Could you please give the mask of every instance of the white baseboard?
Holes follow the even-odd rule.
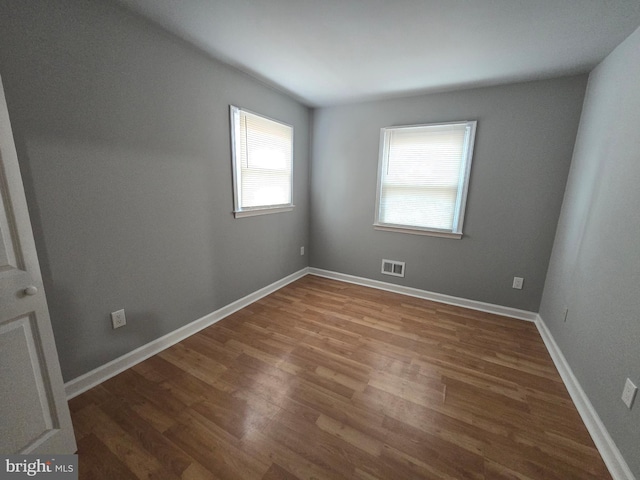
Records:
[[[579,413],[614,480],[636,480],[634,476],[585,393],[540,315],[533,312],[446,295],[389,283],[311,267],[307,267],[292,274],[157,339],[64,384],[68,400],[154,355],[283,287],[309,274],[447,304],[510,317],[517,319],[535,322],[543,340]]]
[[[399,285],[389,283],[316,268],[310,267],[308,273],[314,275],[392,292],[442,303],[509,317],[526,321],[535,322],[538,313],[472,300],[466,299]]]
[[[538,314],[535,321],[536,325],[558,371],[576,407],[608,469],[614,480],[636,480],[634,476],[583,389],[545,323]]]
[[[179,342],[205,328],[217,322],[294,281],[307,275],[309,268],[305,268],[256,291],[236,301],[159,338],[103,365],[66,383],[65,389],[68,400],[84,392],[148,358]]]
[[[388,283],[315,268],[307,267],[188,324],[76,378],[65,383],[65,388],[67,399],[73,398],[129,368],[219,321],[265,296],[306,275],[310,274],[384,290],[443,303],[535,322],[536,314],[532,312],[460,298]]]

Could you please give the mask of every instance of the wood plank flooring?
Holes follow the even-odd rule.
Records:
[[[78,444],[80,479],[134,479],[363,479],[518,479],[611,479],[533,324],[308,275],[70,401]]]

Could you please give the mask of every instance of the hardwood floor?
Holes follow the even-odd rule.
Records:
[[[70,401],[78,444],[80,479],[345,479],[611,479],[533,324],[308,275]]]

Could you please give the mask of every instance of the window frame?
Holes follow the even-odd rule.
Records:
[[[294,160],[294,127],[289,124],[241,107],[230,105],[229,113],[230,115],[230,131],[232,166],[233,212],[235,218],[239,218],[285,212],[292,211],[295,206],[293,202]],[[240,150],[241,132],[237,130],[240,128],[240,115],[244,113],[266,120],[273,122],[291,129],[290,162],[289,203],[247,207],[243,207],[241,203],[242,171],[242,166]]]
[[[435,123],[393,126],[381,128],[380,136],[378,170],[376,196],[374,228],[379,230],[403,233],[461,239],[463,235],[463,226],[467,201],[477,125],[477,120],[466,120],[464,121],[456,121]],[[454,222],[451,230],[402,224],[397,224],[381,222],[380,215],[384,174],[388,166],[390,134],[394,131],[404,129],[444,126],[446,125],[464,125],[469,128],[466,142],[466,152],[462,160],[463,164],[459,172],[458,192],[454,209]]]

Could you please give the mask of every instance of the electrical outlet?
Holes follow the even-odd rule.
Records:
[[[113,329],[116,329],[125,326],[126,324],[125,310],[123,309],[116,311],[111,313],[111,318]]]
[[[629,409],[631,409],[637,392],[637,388],[628,377],[626,381],[622,396],[622,400]]]
[[[514,277],[513,281],[512,288],[517,289],[522,289],[523,287],[523,282],[525,280],[521,277]]]
[[[305,252],[305,248],[306,247],[302,246],[300,248],[300,255],[303,256],[304,256]]]

